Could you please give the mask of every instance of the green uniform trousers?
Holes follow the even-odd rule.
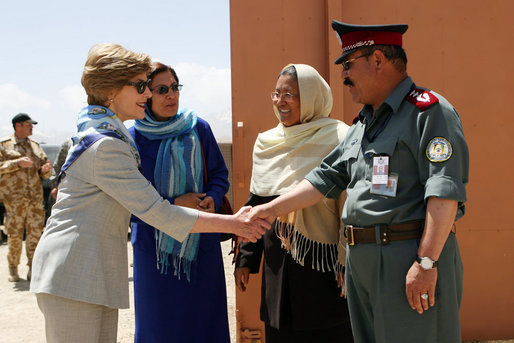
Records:
[[[376,342],[385,343],[413,343],[444,343],[448,342],[461,343],[461,336],[459,320],[459,312],[462,296],[463,267],[455,234],[451,232],[439,259],[435,305],[421,315],[411,308],[407,300],[405,290],[406,275],[417,254],[419,240],[409,240],[392,242],[388,245],[368,244],[358,244],[349,248],[347,252],[346,277],[348,296],[348,302],[355,342],[370,343]]]

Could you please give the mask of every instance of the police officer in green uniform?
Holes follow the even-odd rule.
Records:
[[[356,342],[461,342],[459,312],[462,295],[462,263],[455,235],[455,221],[464,215],[465,187],[468,181],[469,155],[458,113],[447,100],[435,92],[416,86],[406,71],[407,58],[402,46],[402,36],[408,25],[362,26],[333,21],[332,26],[340,38],[344,54],[335,61],[343,67],[341,76],[354,101],[364,105],[342,143],[294,189],[269,203],[252,209],[252,217],[271,221],[276,217],[313,204],[325,197],[336,198],[346,189],[347,197],[342,216],[347,243],[346,283],[352,326]]]

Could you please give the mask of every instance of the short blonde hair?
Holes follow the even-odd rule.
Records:
[[[142,53],[138,53],[128,50],[117,44],[107,43],[94,45],[89,51],[87,60],[84,67],[81,82],[88,96],[87,100],[89,105],[98,105],[105,106],[108,100],[107,98],[110,91],[120,89],[135,76],[142,73],[147,73],[151,68],[151,60],[149,56]]]

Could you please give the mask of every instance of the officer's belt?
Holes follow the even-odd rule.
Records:
[[[369,243],[374,243],[382,245],[390,244],[391,241],[397,241],[421,238],[424,226],[422,221],[416,221],[392,225],[377,225],[373,227],[355,227],[352,225],[344,225],[344,235],[350,247],[356,244]]]

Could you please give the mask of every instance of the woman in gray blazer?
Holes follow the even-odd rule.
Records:
[[[118,308],[129,308],[127,236],[131,213],[181,242],[189,232],[221,232],[234,233],[250,241],[256,241],[269,226],[264,222],[250,224],[245,221],[249,207],[243,208],[234,216],[225,216],[172,205],[160,195],[140,172],[139,155],[132,138],[123,124],[124,120],[144,118],[145,103],[152,95],[147,86],[147,73],[150,69],[150,59],[147,55],[129,51],[116,44],[99,44],[91,49],[82,74],[82,83],[88,96],[88,106],[81,111],[78,121],[78,132],[73,138],[73,144],[61,172],[57,200],[35,253],[32,268],[31,292],[36,293],[38,304],[45,317],[47,342],[116,342],[117,332]]]

